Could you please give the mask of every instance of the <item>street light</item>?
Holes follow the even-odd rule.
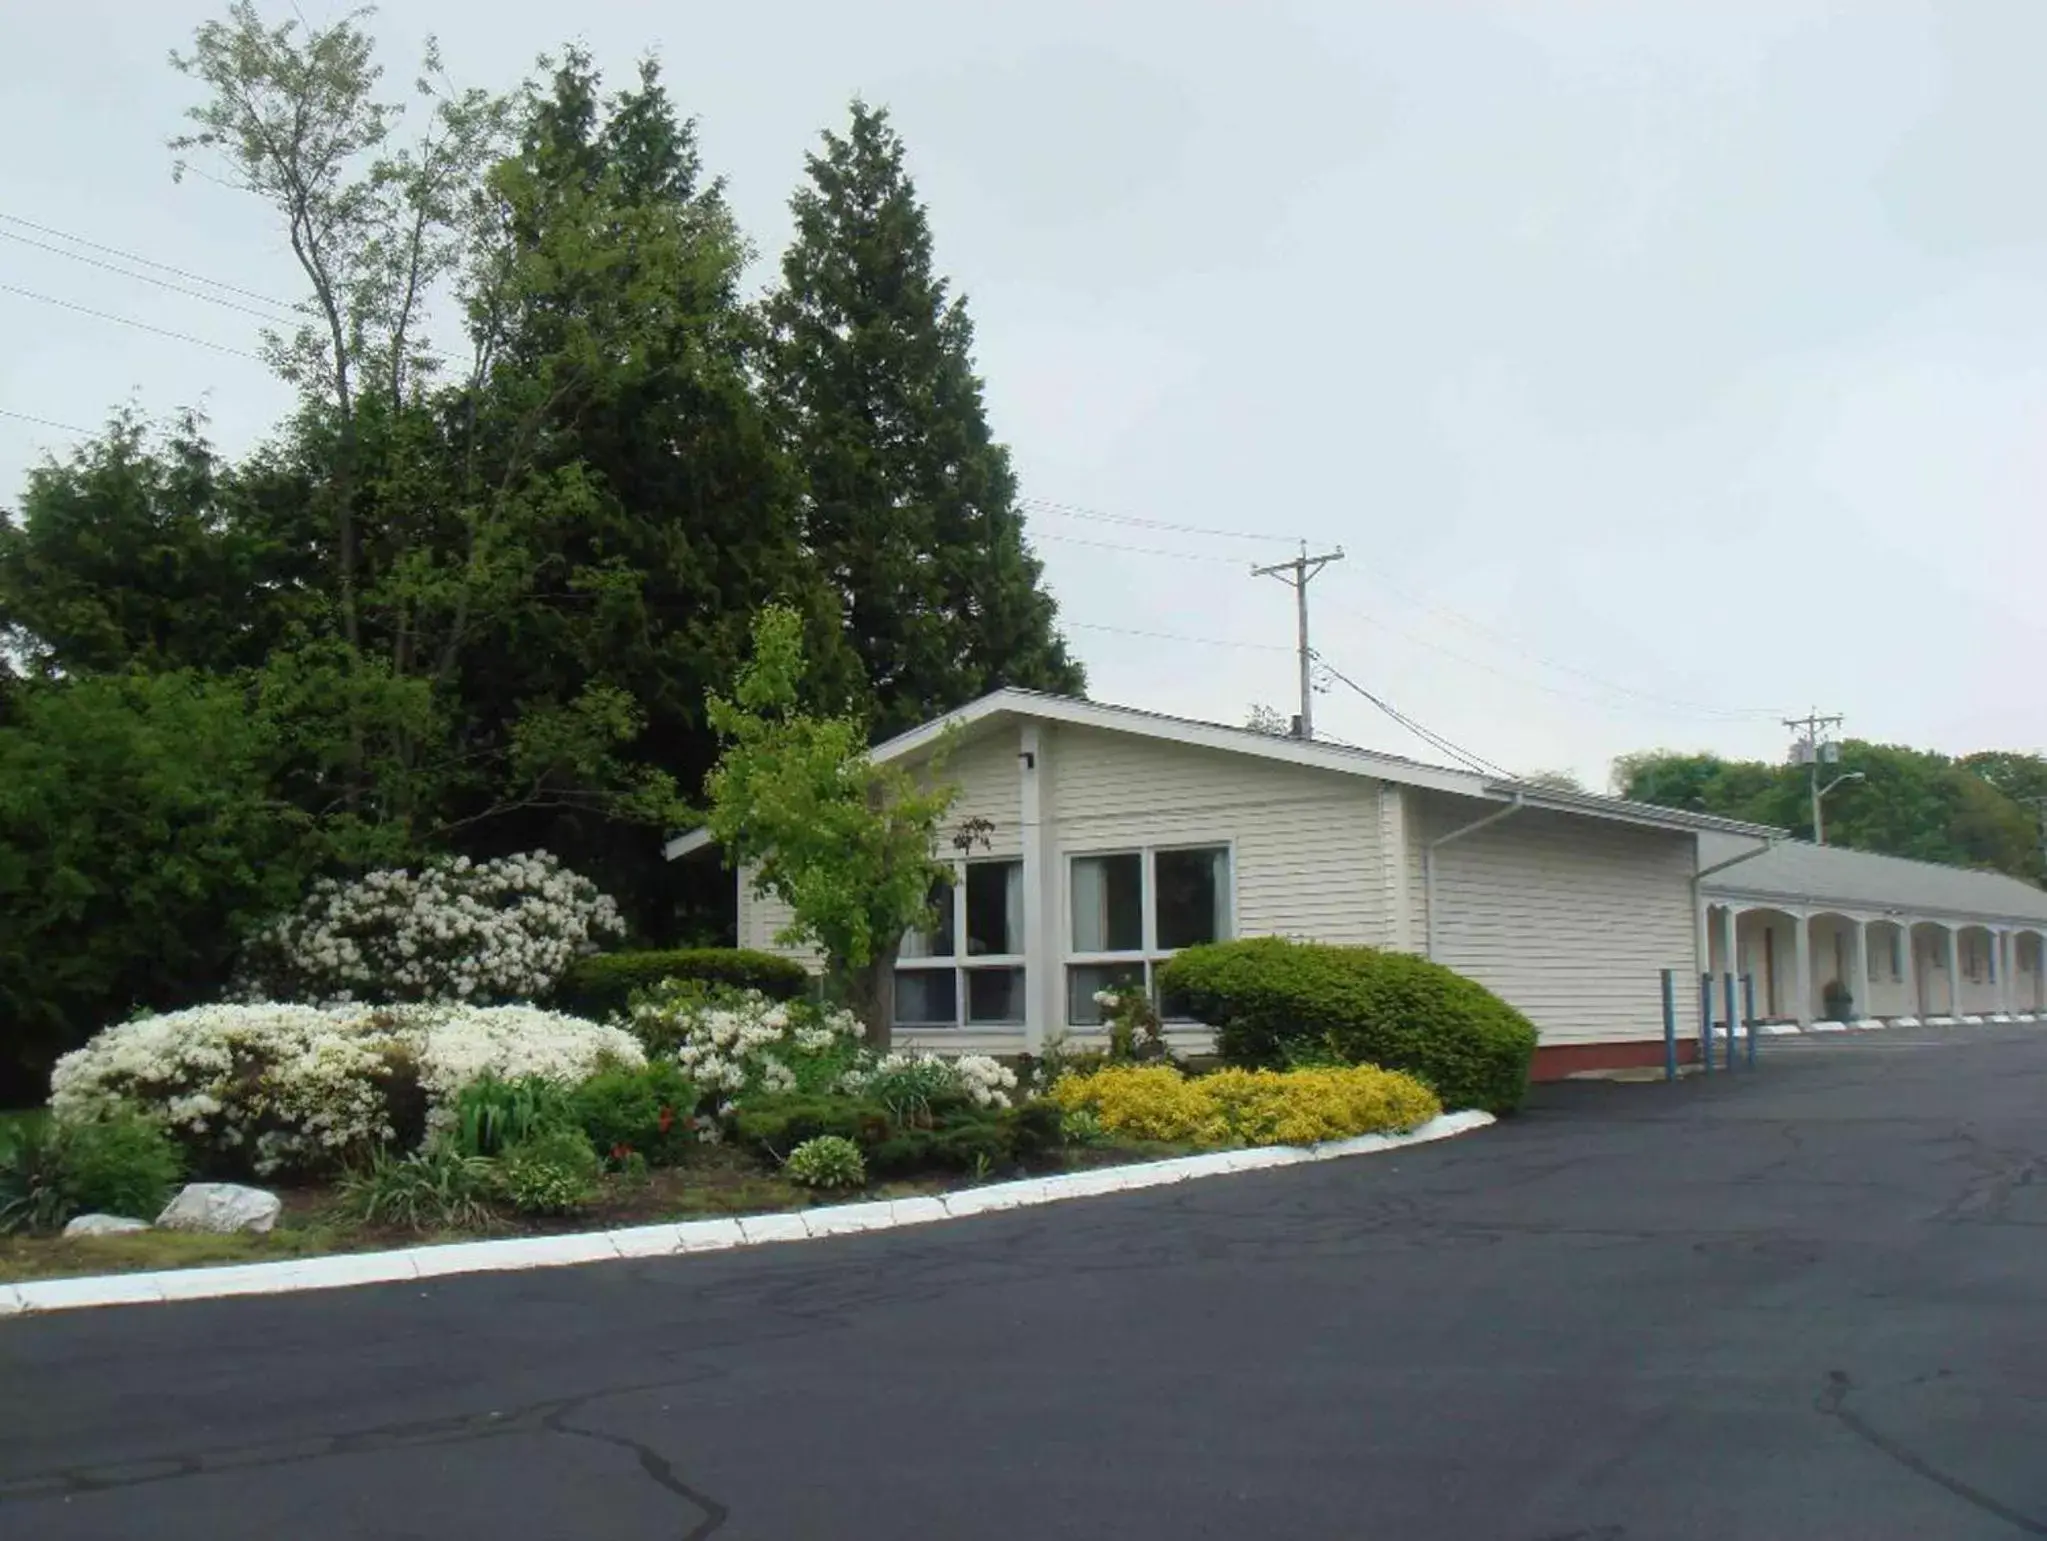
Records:
[[[1818,780],[1817,769],[1815,765],[1812,783],[1812,806],[1815,843],[1821,845],[1825,844],[1822,802],[1827,795],[1846,782],[1867,780],[1866,774],[1858,771],[1844,773],[1822,786]]]

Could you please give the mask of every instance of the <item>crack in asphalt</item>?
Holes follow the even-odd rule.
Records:
[[[546,1399],[510,1410],[460,1414],[261,1445],[126,1460],[95,1467],[67,1467],[0,1480],[0,1505],[55,1498],[64,1499],[215,1474],[313,1463],[341,1456],[477,1443],[520,1433],[541,1432],[603,1443],[632,1452],[646,1476],[667,1492],[701,1510],[705,1519],[681,1534],[679,1541],[701,1541],[722,1526],[730,1513],[725,1505],[686,1484],[665,1457],[639,1441],[567,1423],[566,1419],[595,1403],[618,1397],[675,1389],[718,1377],[719,1372],[704,1367],[679,1377]]]
[[[665,1457],[643,1442],[622,1436],[569,1424],[565,1420],[581,1407],[608,1394],[598,1393],[563,1405],[542,1419],[542,1426],[555,1434],[594,1441],[627,1451],[635,1456],[644,1474],[658,1486],[702,1512],[704,1519],[681,1534],[678,1541],[702,1541],[723,1526],[730,1512],[722,1503],[686,1484]]]
[[[1854,1385],[1848,1374],[1838,1369],[1827,1372],[1826,1383],[1814,1406],[1823,1416],[1831,1418],[1874,1449],[1915,1474],[1940,1487],[1966,1503],[2031,1535],[2047,1536],[2047,1522],[2034,1519],[1940,1469],[1908,1447],[1881,1433],[1845,1405]]]

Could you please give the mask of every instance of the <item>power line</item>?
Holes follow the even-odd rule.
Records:
[[[1403,713],[1382,698],[1362,686],[1317,654],[1315,660],[1327,674],[1349,688],[1428,744],[1460,761],[1467,767],[1481,774],[1498,776],[1510,780],[1518,779],[1512,772],[1456,744]]]
[[[1069,629],[1085,630],[1155,640],[1272,652],[1290,652],[1294,650],[1277,644],[1261,643],[1147,630],[1094,623],[1063,621],[1062,625]]]
[[[1538,664],[1561,673],[1576,676],[1609,691],[1703,716],[1729,720],[1778,715],[1779,708],[1737,708],[1717,707],[1639,689],[1546,656],[1519,639],[1437,601],[1419,596],[1386,576],[1381,570],[1373,569],[1372,578],[1411,603],[1434,612],[1474,632],[1490,638]]]
[[[289,318],[245,304],[218,294],[214,294],[147,273],[133,271],[113,263],[1,229],[0,237],[29,247],[77,261],[114,274],[158,286],[166,290],[247,314],[275,325],[285,324]]]
[[[1192,525],[1116,513],[1031,497],[1017,499],[1020,505],[1061,516],[1138,528],[1218,538],[1265,542],[1294,543],[1298,537],[1267,532],[1258,533]]]
[[[1171,558],[1180,560],[1218,563],[1241,568],[1239,559],[1208,553],[1177,551],[1160,548],[1135,546],[1049,532],[1039,531],[1032,534],[1033,540],[1047,540],[1074,545],[1133,554]]]
[[[0,290],[98,319],[123,325],[172,339],[258,362],[264,362],[258,354],[202,338],[67,301],[0,281]]]
[[[95,241],[14,215],[0,212],[0,222],[8,223],[134,263],[257,301],[275,308],[289,311],[295,309],[292,305],[269,296],[161,262],[141,254]]]
[[[85,437],[93,437],[96,431],[4,408],[0,408],[0,417],[5,417]]]

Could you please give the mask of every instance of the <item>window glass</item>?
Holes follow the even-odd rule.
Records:
[[[1078,953],[1135,952],[1143,948],[1142,895],[1142,857],[1136,852],[1073,859],[1071,866],[1072,950]]]
[[[952,957],[955,951],[954,928],[954,895],[951,883],[941,881],[933,885],[931,900],[933,912],[932,926],[929,930],[914,929],[905,933],[899,953],[902,958],[917,959]]]
[[[1020,956],[1024,951],[1023,928],[1022,865],[1020,861],[970,863],[966,868],[965,884],[967,956],[1003,955]]]
[[[902,1026],[952,1026],[958,1022],[957,974],[951,968],[935,969],[899,970],[896,975],[895,1023]]]
[[[1096,993],[1114,986],[1135,984],[1141,987],[1145,980],[1145,969],[1142,963],[1120,963],[1116,964],[1073,965],[1068,968],[1068,1024],[1076,1026],[1100,1026],[1104,1019],[1103,1008],[1094,998]]]
[[[998,968],[971,968],[964,971],[967,990],[967,1021],[973,1024],[1017,1024],[1023,1022],[1025,1014],[1024,989],[1025,971],[1021,968]]]
[[[1230,900],[1229,853],[1227,848],[1159,850],[1155,854],[1156,946],[1163,951],[1228,939]]]

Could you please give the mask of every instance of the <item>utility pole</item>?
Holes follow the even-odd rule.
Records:
[[[1339,545],[1333,552],[1310,557],[1306,542],[1302,541],[1296,558],[1286,562],[1252,568],[1253,576],[1273,576],[1295,588],[1297,599],[1297,640],[1299,671],[1300,709],[1295,735],[1304,740],[1313,739],[1312,706],[1312,651],[1310,645],[1308,609],[1308,584],[1327,564],[1344,559],[1344,550]]]
[[[1820,778],[1822,764],[1832,765],[1839,763],[1839,744],[1821,736],[1823,729],[1842,727],[1845,719],[1839,715],[1822,715],[1813,710],[1804,718],[1782,719],[1783,725],[1796,734],[1791,751],[1791,762],[1809,767],[1812,819],[1815,844],[1825,845],[1822,799],[1844,781],[1865,779],[1861,772],[1855,772],[1836,777],[1823,787]]]

